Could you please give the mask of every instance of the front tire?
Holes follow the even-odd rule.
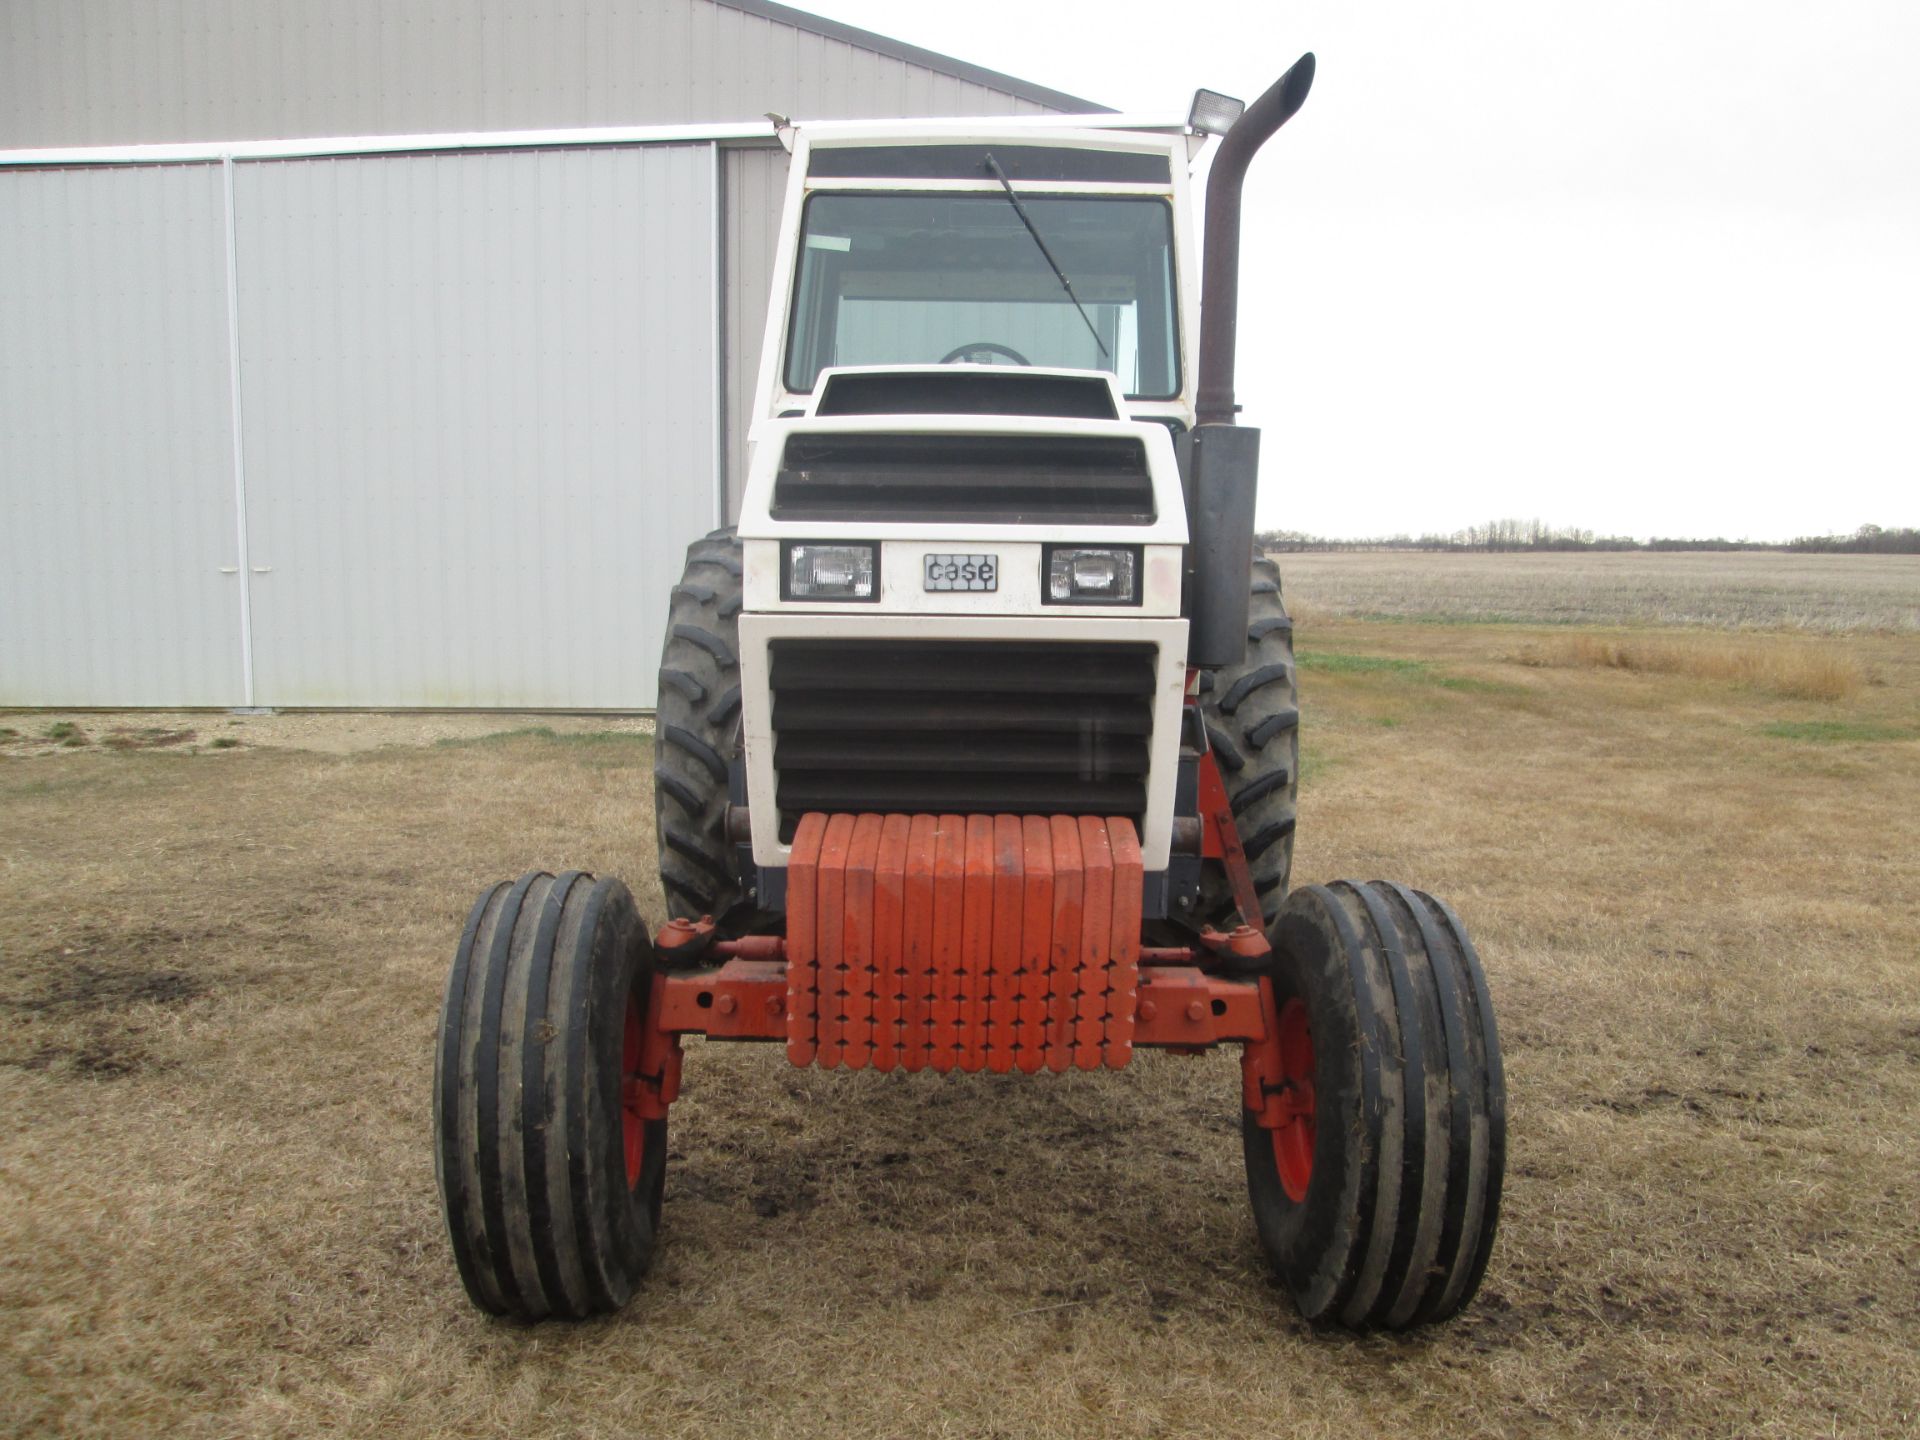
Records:
[[[434,1099],[436,1173],[456,1262],[469,1297],[480,1309],[525,1320],[579,1318],[617,1310],[628,1301],[651,1260],[660,1216],[667,1146],[667,1121],[645,1119],[626,1102],[637,1071],[654,971],[654,950],[626,886],[613,878],[535,872],[483,892],[470,914],[447,982],[436,1061]]]
[[[1254,1111],[1243,1108],[1242,1127],[1250,1200],[1267,1260],[1306,1318],[1356,1329],[1404,1329],[1449,1318],[1469,1302],[1484,1275],[1497,1226],[1505,1153],[1505,1092],[1498,1036],[1479,960],[1456,915],[1433,897],[1396,884],[1341,882],[1304,889],[1290,898],[1270,934],[1275,954],[1272,982],[1281,1034],[1280,1126],[1264,1129]]]

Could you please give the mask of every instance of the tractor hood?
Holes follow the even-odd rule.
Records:
[[[935,365],[825,371],[807,413],[764,422],[758,429],[739,525],[741,536],[772,539],[833,537],[1034,539],[1036,527],[1083,541],[1182,545],[1187,537],[1185,507],[1168,426],[1128,419],[1113,376],[1099,372],[971,365]]]

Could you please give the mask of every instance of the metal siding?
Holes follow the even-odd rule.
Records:
[[[0,149],[40,146],[689,122],[754,118],[770,109],[809,119],[1044,112],[1048,107],[1018,95],[767,18],[695,0],[407,0],[88,0],[9,0],[0,7]]]
[[[726,152],[722,216],[715,215],[706,146],[240,163],[238,175],[240,320],[246,444],[257,701],[264,704],[650,706],[666,598],[684,547],[712,515],[714,386],[726,400],[725,477],[731,504],[740,496],[787,156],[769,148]],[[0,704],[224,705],[244,700],[238,564],[220,167],[0,172],[0,606]],[[810,119],[1046,112],[1045,104],[839,38],[698,0],[135,0],[13,0],[0,7],[0,147],[742,120],[772,110]],[[712,334],[715,228],[726,253],[720,336]]]
[[[270,568],[253,585],[256,699],[270,706],[651,707],[668,597],[688,541],[710,528],[712,503],[711,151],[703,145],[246,163],[238,169],[241,343],[252,563]]]
[[[240,703],[239,576],[219,570],[237,563],[230,422],[223,189],[218,164],[112,170],[0,171],[0,567],[0,703],[15,705],[227,705]]]
[[[737,515],[747,473],[747,435],[752,421],[779,226],[790,164],[789,156],[779,147],[742,147],[723,150],[725,231],[726,307],[724,321],[726,400],[726,476],[728,517]]]

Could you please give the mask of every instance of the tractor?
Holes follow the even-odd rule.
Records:
[[[479,1308],[528,1321],[609,1313],[633,1296],[655,1249],[685,1036],[776,1044],[797,1067],[1046,1074],[1125,1067],[1138,1049],[1241,1049],[1241,1133],[1254,1226],[1271,1269],[1310,1322],[1398,1331],[1455,1315],[1480,1285],[1497,1227],[1505,1143],[1504,1083],[1495,1021],[1476,949],[1447,904],[1400,883],[1343,881],[1289,889],[1300,756],[1292,630],[1274,563],[1253,553],[1259,431],[1236,424],[1233,386],[1241,196],[1249,161],[1305,101],[1315,68],[1307,54],[1249,107],[1203,90],[1186,126],[1132,132],[1019,125],[797,126],[739,523],[693,542],[671,605],[655,723],[658,854],[668,917],[655,931],[617,878],[538,872],[484,890],[467,919],[447,983],[433,1082],[437,1177],[459,1275]],[[1191,240],[1188,169],[1213,137],[1202,255]]]

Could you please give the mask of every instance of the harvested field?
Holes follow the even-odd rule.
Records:
[[[1920,632],[1920,556],[1791,554],[1774,552],[1459,554],[1400,551],[1277,554],[1297,610],[1336,617],[1409,619],[1451,623],[1693,626],[1738,629],[1791,629],[1817,633]]]
[[[1264,1275],[1241,1187],[1235,1059],[1148,1056],[1124,1073],[1030,1079],[802,1073],[769,1048],[690,1045],[657,1272],[629,1312],[602,1324],[521,1328],[482,1319],[464,1300],[440,1227],[428,1141],[430,1050],[445,964],[474,891],[535,864],[623,873],[654,916],[648,736],[600,721],[461,716],[457,734],[408,734],[417,717],[249,717],[217,751],[228,716],[1,716],[0,936],[0,1415],[16,1434],[744,1435],[1904,1435],[1920,1410],[1920,645],[1908,634],[1833,638],[1868,681],[1842,700],[1792,699],[1716,675],[1519,663],[1564,629],[1363,622],[1324,615],[1300,627],[1306,744],[1299,877],[1401,877],[1452,899],[1480,940],[1508,1048],[1512,1148],[1503,1229],[1481,1299],[1453,1325],[1405,1339],[1313,1333]],[[113,730],[193,731],[189,741],[107,748]],[[64,721],[88,743],[45,737]]]

